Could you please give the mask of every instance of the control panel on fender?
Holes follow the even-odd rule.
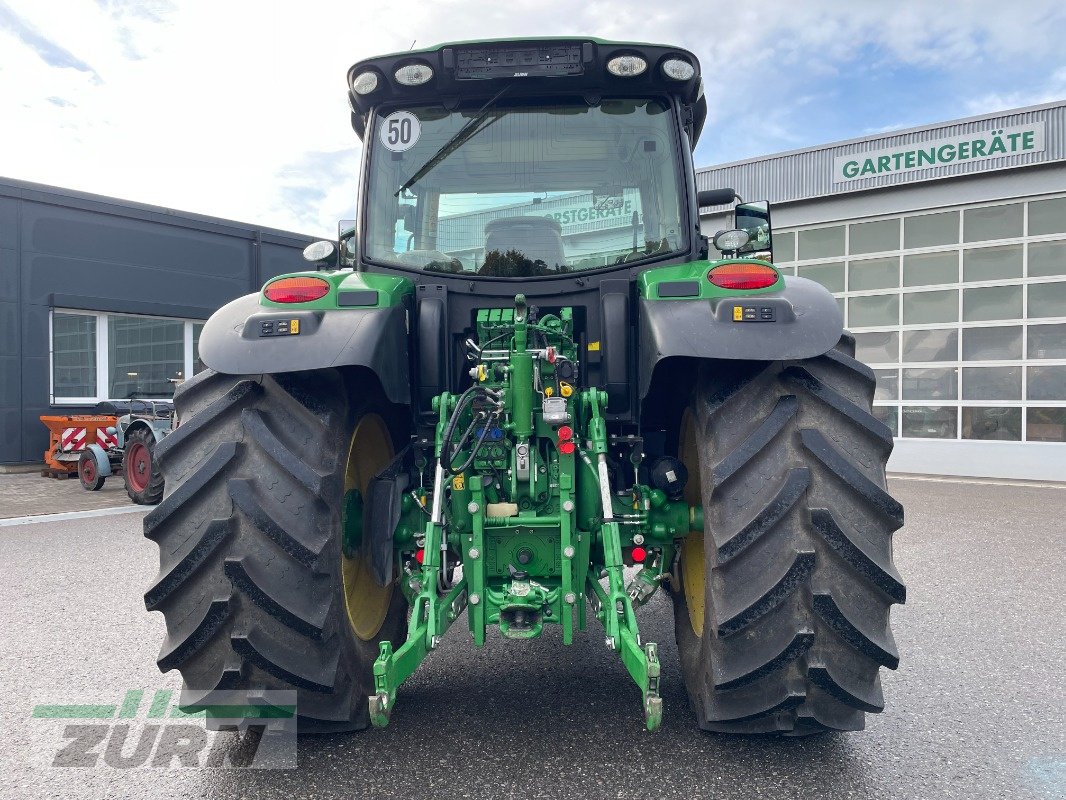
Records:
[[[732,313],[732,318],[734,322],[773,322],[777,321],[777,316],[775,307],[771,305],[746,305],[734,305]]]

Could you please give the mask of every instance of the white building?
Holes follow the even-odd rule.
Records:
[[[733,187],[745,199],[771,201],[775,260],[785,272],[817,280],[833,292],[856,339],[860,358],[874,367],[878,378],[875,411],[898,436],[889,469],[902,472],[1052,480],[1066,480],[1066,101],[888,133],[697,170],[698,189]],[[730,226],[726,209],[706,209],[700,220],[706,235]]]

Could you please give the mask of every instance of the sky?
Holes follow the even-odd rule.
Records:
[[[912,126],[1066,99],[1066,4],[1059,0],[848,0],[761,0],[757,2],[612,0],[407,0],[288,0],[0,0],[0,175],[314,235],[335,235],[337,219],[354,216],[359,142],[350,126],[345,84],[348,66],[366,57],[454,40],[543,35],[591,35],[609,39],[662,42],[684,47],[700,57],[710,111],[694,162],[706,166]]]

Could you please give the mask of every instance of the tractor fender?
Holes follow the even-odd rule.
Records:
[[[85,449],[86,452],[90,453],[96,463],[98,474],[102,477],[107,477],[113,475],[110,460],[107,453],[101,445],[94,443],[90,443]]]
[[[843,318],[836,299],[821,285],[808,279],[785,276],[784,288],[773,292],[708,299],[641,299],[639,313],[640,351],[640,397],[645,397],[650,389],[654,371],[659,362],[672,357],[762,361],[806,359],[822,355],[835,346],[843,331]]]
[[[149,431],[152,436],[154,441],[158,442],[171,431],[171,424],[170,420],[162,420],[134,419],[126,428],[124,434],[124,438],[128,438],[131,432],[139,428],[143,428]]]
[[[405,306],[323,311],[265,307],[259,304],[260,294],[250,294],[232,301],[211,316],[201,333],[199,348],[201,360],[214,371],[233,375],[306,371],[332,367],[353,366],[367,367],[376,374],[388,399],[395,403],[408,404],[410,399],[407,316]],[[292,330],[292,320],[297,322],[297,334],[278,334],[278,321],[286,322],[286,330]]]

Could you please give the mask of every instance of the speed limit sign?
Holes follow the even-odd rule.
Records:
[[[397,111],[384,118],[379,128],[379,137],[382,144],[389,150],[395,152],[405,151],[415,145],[420,137],[421,127],[418,118],[412,113],[408,111]]]

